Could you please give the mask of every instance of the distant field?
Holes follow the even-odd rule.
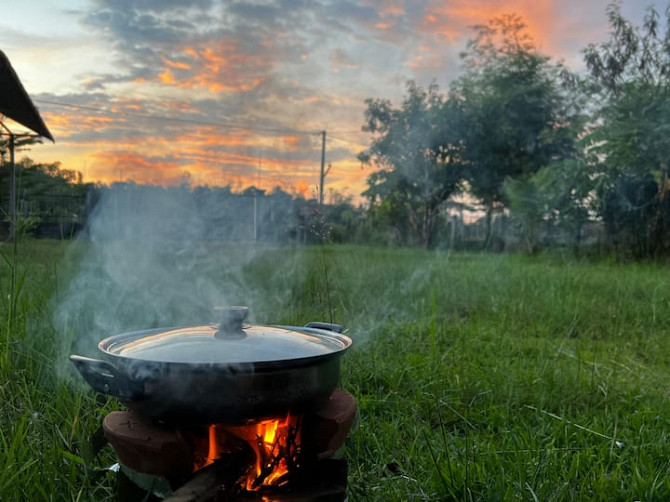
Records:
[[[342,386],[357,397],[360,409],[360,421],[348,444],[350,500],[645,500],[670,501],[670,412],[668,380],[670,365],[670,268],[660,265],[578,261],[570,257],[434,253],[418,250],[329,247],[262,249],[248,262],[245,250],[208,244],[197,259],[207,263],[207,274],[219,273],[221,281],[233,279],[253,308],[258,322],[303,324],[309,321],[332,321],[346,326],[356,345],[344,356]],[[93,459],[85,446],[105,414],[118,405],[85,388],[65,361],[71,338],[54,327],[54,312],[88,246],[41,240],[0,246],[0,500],[113,500],[113,475],[103,470],[116,461],[109,448]],[[222,260],[220,269],[212,269],[210,258]]]

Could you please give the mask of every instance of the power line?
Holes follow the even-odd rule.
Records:
[[[321,131],[315,131],[284,128],[278,128],[258,126],[239,123],[208,121],[164,116],[124,111],[115,111],[105,108],[67,103],[41,99],[32,100],[39,103],[67,108],[90,111],[112,115],[170,122],[194,125],[209,126],[213,126],[228,129],[245,129],[258,132],[268,132],[282,134],[289,134],[320,135]],[[347,143],[364,148],[370,146],[357,142],[332,135],[358,135],[362,132],[359,130],[337,130],[329,133],[329,136],[341,142]]]
[[[351,135],[359,135],[363,132],[366,132],[361,129],[357,129],[359,130],[335,130],[332,132],[336,134]]]
[[[123,111],[114,111],[104,108],[95,107],[86,105],[79,105],[40,99],[33,99],[33,101],[40,103],[68,108],[92,111],[112,115],[146,119],[194,125],[211,126],[232,129],[245,129],[257,132],[269,132],[281,134],[293,134],[320,135],[322,131],[311,131],[285,128],[285,129],[257,126],[253,126],[237,123],[229,123],[170,117]]]
[[[333,135],[329,130],[328,135],[329,133],[329,138],[343,143],[347,143],[356,146],[367,149],[370,145],[364,145],[361,143],[350,140],[336,137],[338,136],[333,136]],[[342,133],[337,133],[340,134]]]
[[[322,149],[321,168],[320,187],[321,191],[320,200],[323,201],[323,189],[325,174],[325,138],[326,131],[311,131],[292,129],[282,129],[278,128],[250,126],[237,123],[227,123],[170,117],[141,113],[122,111],[115,111],[93,106],[73,104],[41,99],[35,99],[36,102],[60,107],[91,111],[98,113],[103,113],[108,115],[138,118],[193,125],[208,126],[231,129],[243,129],[258,132],[268,132],[282,134],[293,134],[316,135],[322,136]],[[329,136],[333,140],[352,145],[365,149],[370,146],[350,140],[331,135]],[[361,131],[342,131],[336,131],[336,135],[360,134]],[[327,170],[330,171],[330,164]]]

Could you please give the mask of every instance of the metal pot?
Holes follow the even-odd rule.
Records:
[[[112,336],[101,341],[98,346],[105,356],[104,361],[71,354],[70,359],[94,390],[117,397],[128,407],[148,419],[169,422],[211,423],[237,421],[281,414],[314,406],[327,399],[338,384],[341,354],[352,344],[351,339],[341,333],[340,326],[324,323],[310,323],[303,327],[275,326],[252,326],[243,323],[248,311],[246,306],[220,309],[220,321],[215,324],[191,327],[147,330]]]

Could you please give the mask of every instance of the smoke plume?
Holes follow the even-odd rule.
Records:
[[[258,242],[258,228],[271,226],[274,237],[290,232],[290,211],[281,212],[277,207],[263,206],[250,198],[239,198],[235,204],[231,198],[183,187],[169,189],[120,184],[104,190],[88,220],[87,227],[73,249],[70,266],[72,270],[67,286],[57,299],[55,326],[69,342],[63,350],[95,356],[97,342],[109,335],[150,328],[213,323],[213,307],[224,305],[249,305],[252,309],[251,320],[267,321],[266,316],[274,315],[290,293],[291,283],[283,278],[296,278],[296,265],[300,260],[295,246],[273,258],[272,267],[267,269],[267,283],[272,282],[272,296],[268,297],[262,281],[247,279],[248,265],[272,248],[272,244]]]

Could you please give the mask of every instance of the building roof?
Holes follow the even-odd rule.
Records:
[[[0,114],[4,115],[24,126],[41,136],[54,141],[53,137],[20,81],[9,60],[4,53],[0,50]]]

